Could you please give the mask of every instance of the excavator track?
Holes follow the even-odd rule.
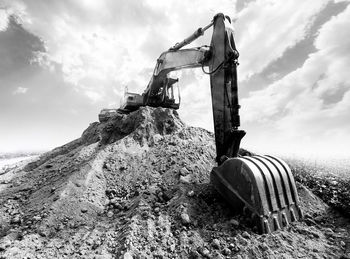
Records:
[[[246,156],[227,159],[222,165],[213,168],[211,175],[211,182],[217,191],[231,204],[234,209],[243,207],[250,212],[251,218],[259,233],[268,233],[287,226],[292,222],[297,221],[303,217],[299,204],[299,199],[294,178],[288,165],[282,160],[273,156]]]

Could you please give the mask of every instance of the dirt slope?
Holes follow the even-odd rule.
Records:
[[[288,228],[269,235],[257,235],[245,226],[244,222],[209,185],[209,173],[214,164],[215,151],[213,134],[205,130],[186,126],[179,118],[175,110],[158,108],[143,108],[128,115],[117,115],[105,123],[92,123],[80,138],[43,155],[36,161],[10,169],[0,176],[0,258],[225,258],[337,258],[350,256],[349,221],[331,210],[305,187],[298,185],[302,205],[306,218],[304,222],[295,223]]]

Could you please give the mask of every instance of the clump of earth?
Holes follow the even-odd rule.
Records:
[[[245,219],[234,211],[210,184],[210,172],[215,163],[215,150],[214,135],[206,130],[185,125],[180,119],[176,111],[169,109],[144,107],[130,114],[115,114],[107,121],[102,123],[94,122],[85,130],[80,138],[44,154],[32,162],[8,169],[0,175],[0,258],[350,258],[350,231],[349,219],[336,212],[303,185],[297,182],[298,190],[305,219],[273,233],[261,235],[257,234],[245,223]]]

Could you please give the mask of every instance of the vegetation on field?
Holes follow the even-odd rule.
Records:
[[[325,202],[330,206],[350,217],[350,173],[349,171],[350,161],[346,160],[318,161],[303,160],[297,159],[288,159],[288,163],[290,166],[296,181],[301,183],[309,188]]]

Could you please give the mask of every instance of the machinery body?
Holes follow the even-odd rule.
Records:
[[[302,218],[302,213],[299,207],[299,200],[295,185],[294,178],[288,166],[283,160],[270,156],[238,156],[239,149],[241,140],[246,133],[238,128],[240,124],[237,79],[238,52],[235,45],[233,30],[230,19],[222,14],[217,14],[208,26],[200,28],[187,38],[161,54],[157,61],[151,80],[142,95],[131,93],[126,93],[126,98],[123,105],[116,111],[125,113],[135,110],[142,106],[148,106],[178,109],[180,104],[180,92],[178,91],[178,103],[175,99],[174,85],[179,79],[168,77],[171,71],[189,68],[202,67],[203,72],[210,75],[211,94],[217,158],[218,166],[213,168],[210,178],[212,186],[236,209],[243,209],[249,212],[251,218],[260,233],[268,233],[278,229]],[[196,48],[180,49],[202,35],[212,25],[213,31],[210,47],[206,46]],[[209,72],[204,71],[204,67],[209,67]]]

